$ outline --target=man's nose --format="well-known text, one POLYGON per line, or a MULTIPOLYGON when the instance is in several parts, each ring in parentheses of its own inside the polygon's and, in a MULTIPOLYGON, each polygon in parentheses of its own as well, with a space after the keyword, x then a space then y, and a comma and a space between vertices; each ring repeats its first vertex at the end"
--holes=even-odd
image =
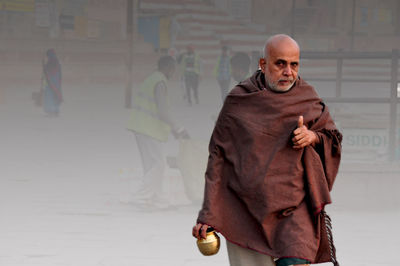
POLYGON ((292 70, 290 66, 291 65, 288 65, 284 68, 283 73, 283 74, 288 76, 291 75, 292 75, 292 70))

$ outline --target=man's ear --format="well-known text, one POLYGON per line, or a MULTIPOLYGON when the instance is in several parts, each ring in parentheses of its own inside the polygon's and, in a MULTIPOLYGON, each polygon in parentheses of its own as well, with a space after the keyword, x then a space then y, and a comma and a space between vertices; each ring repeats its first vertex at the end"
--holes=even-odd
POLYGON ((259 61, 259 66, 261 69, 262 73, 265 73, 266 64, 266 60, 264 58, 260 58, 259 61))

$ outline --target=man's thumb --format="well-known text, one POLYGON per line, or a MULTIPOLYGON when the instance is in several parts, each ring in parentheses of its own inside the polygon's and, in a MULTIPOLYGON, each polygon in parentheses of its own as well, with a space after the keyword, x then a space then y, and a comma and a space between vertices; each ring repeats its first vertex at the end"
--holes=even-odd
POLYGON ((298 128, 302 127, 303 125, 303 116, 299 116, 298 123, 298 128))

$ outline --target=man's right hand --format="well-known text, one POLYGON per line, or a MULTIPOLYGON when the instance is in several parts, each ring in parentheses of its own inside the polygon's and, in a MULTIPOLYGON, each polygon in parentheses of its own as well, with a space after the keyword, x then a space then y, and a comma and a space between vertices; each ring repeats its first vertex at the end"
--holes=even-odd
POLYGON ((208 230, 208 225, 200 223, 198 223, 193 227, 192 232, 193 237, 197 238, 198 239, 204 239, 206 238, 207 228, 208 230))

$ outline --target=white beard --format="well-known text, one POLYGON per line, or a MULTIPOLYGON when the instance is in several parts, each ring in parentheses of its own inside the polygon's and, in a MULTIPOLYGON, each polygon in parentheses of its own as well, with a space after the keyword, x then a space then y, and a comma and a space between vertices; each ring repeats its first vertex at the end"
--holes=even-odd
POLYGON ((267 79, 268 86, 272 89, 271 90, 278 92, 285 92, 291 89, 295 82, 295 80, 293 80, 293 82, 286 86, 282 87, 283 86, 279 87, 278 86, 278 85, 272 82, 271 82, 267 79))

